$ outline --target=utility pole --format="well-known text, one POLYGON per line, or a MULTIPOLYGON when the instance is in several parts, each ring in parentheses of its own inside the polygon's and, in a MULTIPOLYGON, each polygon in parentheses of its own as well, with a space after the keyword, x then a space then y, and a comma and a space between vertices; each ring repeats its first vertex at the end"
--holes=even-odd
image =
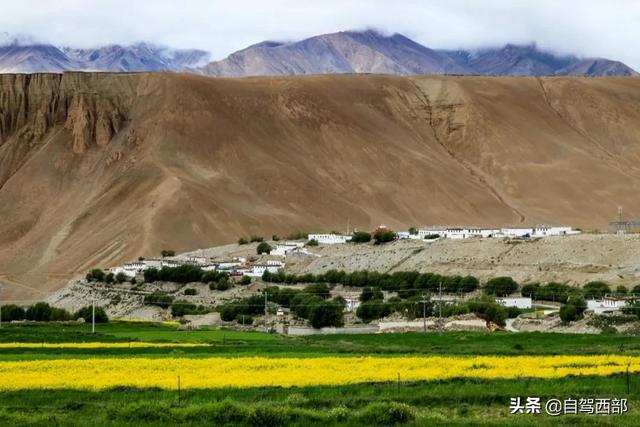
POLYGON ((267 298, 267 292, 265 288, 264 295, 264 307, 265 325, 265 332, 268 332, 268 317, 267 298))
POLYGON ((421 301, 423 305, 423 331, 425 334, 427 330, 426 325, 426 299, 424 294, 422 295, 422 299, 421 301))
POLYGON ((95 293, 92 293, 92 334, 95 334, 95 293))
POLYGON ((441 321, 442 315, 442 283, 440 280, 439 285, 439 317, 441 321))

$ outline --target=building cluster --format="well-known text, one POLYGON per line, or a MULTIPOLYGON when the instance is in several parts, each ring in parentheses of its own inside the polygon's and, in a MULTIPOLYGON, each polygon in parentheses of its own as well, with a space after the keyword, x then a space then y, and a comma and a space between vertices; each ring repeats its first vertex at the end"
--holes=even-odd
POLYGON ((255 262, 249 261, 245 258, 241 257, 236 257, 229 260, 214 260, 204 257, 189 256, 167 259, 146 259, 128 263, 109 269, 114 274, 122 273, 129 277, 134 277, 139 274, 143 274, 145 270, 152 268, 160 269, 164 267, 176 267, 184 265, 190 265, 199 267, 204 271, 219 271, 226 272, 233 276, 238 276, 261 277, 266 270, 272 273, 276 273, 285 266, 285 262, 278 260, 263 260, 255 262))

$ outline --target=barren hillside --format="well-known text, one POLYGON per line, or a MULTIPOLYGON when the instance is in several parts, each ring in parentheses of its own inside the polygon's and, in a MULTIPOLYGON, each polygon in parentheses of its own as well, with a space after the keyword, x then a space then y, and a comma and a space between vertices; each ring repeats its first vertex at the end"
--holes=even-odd
POLYGON ((69 74, 0 75, 0 279, 3 297, 35 299, 63 284, 70 275, 95 266, 106 266, 143 255, 151 256, 168 247, 180 251, 235 241, 239 235, 285 233, 296 230, 344 229, 349 218, 351 225, 365 229, 381 222, 397 228, 430 223, 491 225, 551 223, 603 229, 621 204, 627 212, 640 213, 640 201, 634 191, 640 184, 640 78, 578 78, 404 77, 361 75, 228 79, 169 74, 69 74))

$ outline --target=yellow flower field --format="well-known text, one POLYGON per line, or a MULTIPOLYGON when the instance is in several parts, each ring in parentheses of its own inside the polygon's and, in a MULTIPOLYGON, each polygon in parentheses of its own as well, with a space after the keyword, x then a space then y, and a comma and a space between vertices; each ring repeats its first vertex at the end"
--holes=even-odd
POLYGON ((0 348, 54 348, 52 349, 77 348, 85 349, 92 348, 131 348, 174 347, 204 347, 209 346, 209 344, 203 343, 180 343, 144 342, 97 342, 75 343, 71 342, 65 343, 23 343, 0 343, 0 348))
POLYGON ((341 385, 355 383, 396 381, 399 373, 402 381, 417 380, 433 380, 459 377, 492 379, 529 377, 544 378, 554 378, 572 375, 591 375, 602 376, 626 371, 628 364, 631 372, 640 372, 640 357, 618 356, 508 356, 456 357, 429 356, 425 357, 344 357, 288 358, 245 357, 231 358, 214 357, 206 358, 112 358, 16 361, 0 361, 0 390, 11 390, 41 388, 64 388, 101 389, 120 386, 175 388, 180 375, 182 388, 199 388, 275 386, 341 385))

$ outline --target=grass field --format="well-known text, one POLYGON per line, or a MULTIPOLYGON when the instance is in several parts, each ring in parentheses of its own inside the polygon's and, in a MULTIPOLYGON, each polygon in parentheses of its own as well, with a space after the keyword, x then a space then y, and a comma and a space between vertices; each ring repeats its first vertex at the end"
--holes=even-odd
POLYGON ((352 425, 576 425, 640 425, 640 412, 636 406, 640 392, 640 338, 611 335, 569 335, 534 333, 474 333, 466 332, 320 336, 293 338, 261 333, 220 330, 179 331, 172 325, 114 322, 98 326, 96 335, 91 334, 89 325, 36 324, 4 325, 0 331, 0 424, 5 425, 352 425), (629 413, 615 416, 589 415, 552 417, 544 414, 509 414, 510 397, 540 397, 543 402, 552 398, 629 398, 629 413), (132 386, 137 376, 148 378, 156 363, 160 366, 168 360, 190 368, 178 378, 181 372, 173 364, 165 369, 170 380, 154 385, 132 386), (469 378, 445 377, 441 372, 453 372, 453 363, 465 363, 469 378), (504 369, 496 368, 491 376, 516 371, 514 379, 486 378, 494 360, 504 364, 504 369), (530 378, 542 371, 537 360, 562 364, 549 370, 549 379, 530 378), (368 379, 337 385, 327 383, 338 378, 365 377, 367 366, 371 367, 368 379), (42 378, 40 370, 51 368, 51 383, 35 386, 42 378), (106 371, 109 381, 104 388, 91 389, 91 384, 98 383, 106 371), (224 375, 238 375, 235 387, 225 386, 224 375), (624 361, 618 366, 596 355, 610 355, 624 361), (287 370, 290 364, 303 367, 297 378, 287 370), (568 376, 566 368, 593 373, 568 376), (415 359, 423 371, 402 363, 415 359), (272 384, 264 387, 258 378, 273 378, 272 384), (270 377, 265 364, 281 370, 270 377), (221 384, 204 388, 196 386, 196 379, 203 384, 221 384), (313 377, 323 381, 328 385, 313 385, 313 377), (624 364, 631 363, 631 374, 627 377, 624 364), (50 346, 46 343, 91 343, 50 346), (174 343, 203 344, 196 346, 179 346, 174 343), (246 368, 244 363, 257 363, 255 368, 246 368), (364 359, 380 365, 362 365, 364 359), (65 374, 77 379, 64 382, 65 374), (402 371, 398 381, 394 371, 402 371))

